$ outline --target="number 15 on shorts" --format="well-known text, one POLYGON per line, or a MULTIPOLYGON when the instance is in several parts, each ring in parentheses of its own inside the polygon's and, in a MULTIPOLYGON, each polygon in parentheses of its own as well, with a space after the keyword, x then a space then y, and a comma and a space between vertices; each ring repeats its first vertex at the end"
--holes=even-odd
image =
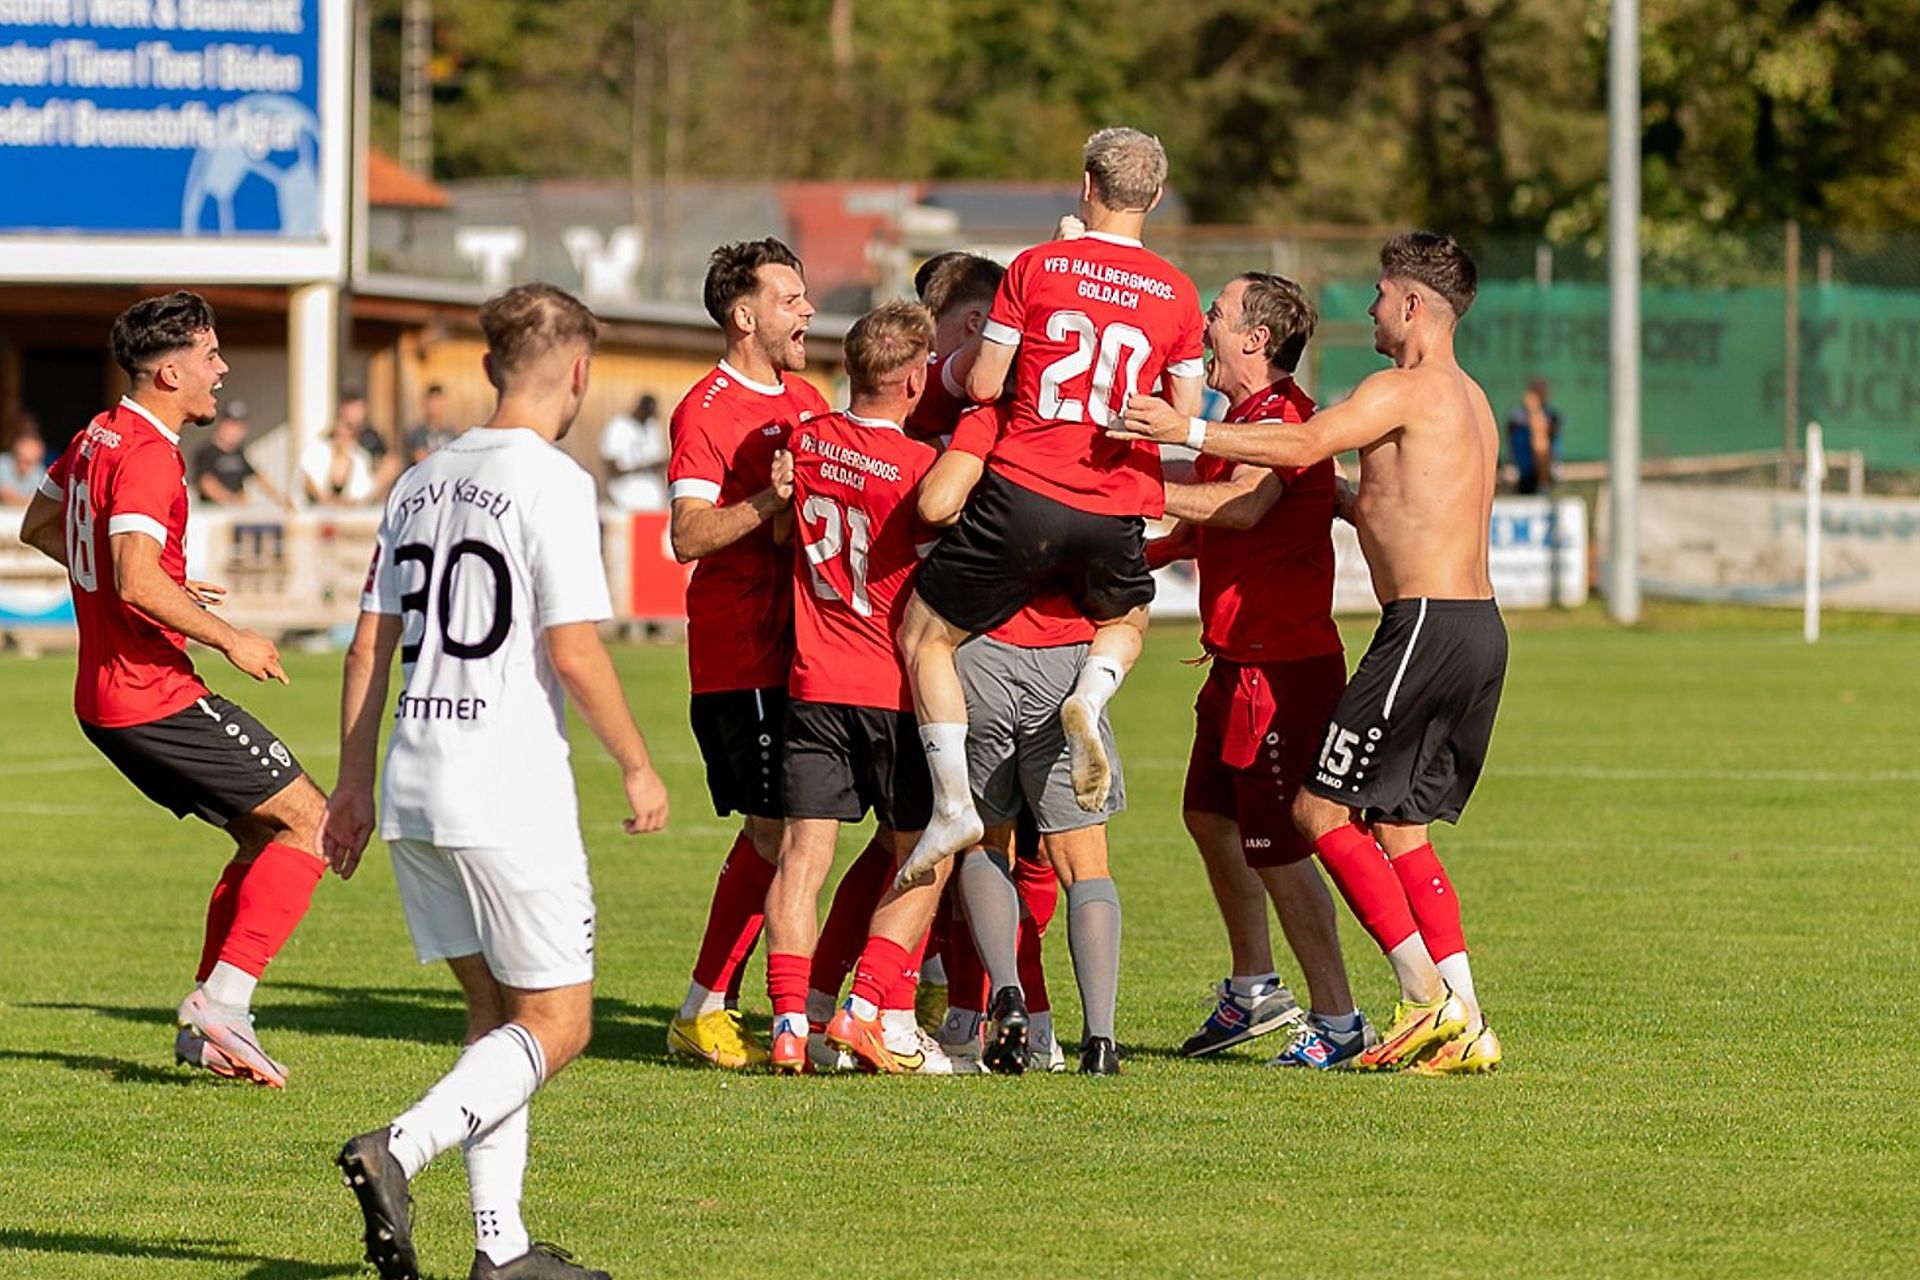
POLYGON ((1337 784, 1347 779, 1354 765, 1354 748, 1360 743, 1360 735, 1331 722, 1316 766, 1322 781, 1327 784, 1337 784))

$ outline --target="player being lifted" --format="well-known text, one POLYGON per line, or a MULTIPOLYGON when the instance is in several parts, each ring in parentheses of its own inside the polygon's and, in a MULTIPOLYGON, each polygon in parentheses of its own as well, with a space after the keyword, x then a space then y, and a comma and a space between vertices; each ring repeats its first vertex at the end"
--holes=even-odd
POLYGON ((966 385, 974 400, 998 400, 1010 369, 1017 373, 1010 425, 994 449, 991 466, 955 529, 943 538, 921 575, 897 640, 910 674, 935 793, 934 817, 900 876, 909 880, 981 837, 967 779, 965 694, 954 666, 954 650, 967 636, 995 629, 1049 583, 1063 583, 1085 614, 1101 625, 1061 719, 1073 754, 1075 798, 1088 811, 1100 809, 1110 780, 1098 728, 1100 713, 1139 653, 1154 585, 1144 559, 1144 518, 1162 514, 1163 488, 1157 447, 1107 438, 1103 429, 1117 423, 1130 395, 1164 381, 1173 403, 1191 414, 1200 404, 1202 320, 1190 280, 1140 244, 1139 235, 1164 186, 1167 161, 1158 140, 1134 130, 1113 127, 1094 134, 1084 147, 1083 238, 1034 246, 1015 258, 998 293, 966 385))
MULTIPOLYGON (((1228 936, 1233 966, 1214 1012, 1182 1048, 1188 1057, 1213 1053, 1301 1021, 1303 1012, 1276 973, 1266 913, 1270 896, 1310 991, 1313 1017, 1295 1030, 1274 1065, 1340 1066, 1367 1047, 1369 1028, 1352 1003, 1330 895, 1311 861, 1315 849, 1291 820, 1294 800, 1313 763, 1346 674, 1340 636, 1332 617, 1336 475, 1331 459, 1303 468, 1267 468, 1202 456, 1190 480, 1167 485, 1167 511, 1180 520, 1169 536, 1148 544, 1150 564, 1192 555, 1197 562, 1203 646, 1212 665, 1195 707, 1196 731, 1184 788, 1183 816, 1204 863, 1228 936)), ((1209 384, 1228 398, 1228 421, 1307 419, 1316 406, 1293 376, 1317 321, 1311 304, 1297 283, 1266 273, 1248 273, 1226 283, 1208 312, 1209 384)))
POLYGON ((805 368, 805 335, 813 313, 799 259, 779 240, 724 244, 711 254, 703 291, 706 309, 725 333, 726 353, 716 368, 692 386, 671 416, 671 541, 678 560, 696 563, 687 592, 692 727, 706 766, 709 791, 717 814, 741 813, 745 822, 721 867, 687 997, 667 1033, 671 1051, 729 1068, 766 1064, 766 1049, 741 1027, 736 1010, 739 969, 758 938, 782 835, 781 760, 792 638, 792 588, 786 548, 789 497, 774 486, 774 455, 786 447, 790 428, 829 410, 824 397, 796 373, 805 368))
MULTIPOLYGON (((797 549, 794 559, 795 642, 783 770, 786 825, 778 869, 767 899, 768 981, 774 1016, 771 1062, 776 1071, 799 1072, 807 1067, 807 984, 817 928, 818 895, 833 861, 839 827, 872 811, 902 860, 929 816, 931 793, 924 757, 915 740, 910 695, 892 640, 910 576, 930 535, 918 522, 912 497, 936 456, 931 446, 906 439, 902 426, 927 384, 933 319, 918 305, 895 301, 871 311, 853 324, 844 343, 851 399, 847 411, 815 418, 795 428, 790 440, 797 549)), ((875 909, 848 1001, 827 1026, 827 1038, 873 1069, 889 1073, 922 1068, 939 1050, 920 1044, 917 1024, 890 1046, 879 1013, 923 946, 945 878, 936 874, 932 883, 889 891, 875 909)))
POLYGON ((1455 1072, 1488 1070, 1498 1063, 1502 1049, 1480 1013, 1465 950, 1458 900, 1429 840, 1432 821, 1457 821, 1481 773, 1507 666, 1507 637, 1487 573, 1488 535, 1498 456, 1497 426, 1485 394, 1454 358, 1454 331, 1477 292, 1475 263, 1452 238, 1416 230, 1385 243, 1374 304, 1375 345, 1395 366, 1369 376, 1346 401, 1299 423, 1274 420, 1200 425, 1154 397, 1135 397, 1114 433, 1125 438, 1169 441, 1196 435, 1209 456, 1269 466, 1302 467, 1354 448, 1362 452, 1362 477, 1353 514, 1382 611, 1382 622, 1337 707, 1294 813, 1365 929, 1389 956, 1402 1000, 1384 1040, 1354 1060, 1362 1068, 1455 1072))
POLYGON ((324 867, 319 850, 325 799, 280 739, 242 708, 207 689, 184 650, 187 638, 214 648, 252 679, 287 682, 274 645, 258 633, 233 627, 211 612, 225 589, 185 579, 188 504, 179 434, 216 421, 216 393, 228 366, 221 355, 212 308, 197 294, 181 291, 135 303, 113 322, 111 348, 132 386, 116 407, 96 417, 59 457, 23 517, 21 539, 67 568, 79 634, 75 705, 83 733, 144 795, 182 817, 192 814, 230 834, 237 848, 209 899, 197 985, 179 1006, 176 1058, 226 1076, 284 1088, 287 1069, 264 1053, 251 1028, 250 1005, 256 982, 306 912, 324 867))
POLYGON ((326 821, 327 852, 347 871, 357 863, 375 826, 374 767, 395 649, 404 669, 383 776, 380 829, 391 849, 397 886, 420 961, 446 960, 466 996, 466 1050, 435 1087, 389 1125, 351 1139, 336 1158, 364 1213, 367 1258, 386 1280, 417 1277, 407 1183, 439 1154, 458 1145, 464 1153, 477 1237, 471 1280, 601 1278, 530 1240, 520 1212, 531 1096, 582 1051, 590 1038, 595 912, 565 729, 567 697, 622 770, 631 833, 659 830, 667 820, 668 802, 596 627, 612 616, 592 477, 554 445, 570 428, 586 393, 598 324, 583 304, 551 285, 530 284, 491 298, 480 310, 487 376, 500 394, 493 415, 408 471, 389 498, 343 681, 340 778, 326 821))

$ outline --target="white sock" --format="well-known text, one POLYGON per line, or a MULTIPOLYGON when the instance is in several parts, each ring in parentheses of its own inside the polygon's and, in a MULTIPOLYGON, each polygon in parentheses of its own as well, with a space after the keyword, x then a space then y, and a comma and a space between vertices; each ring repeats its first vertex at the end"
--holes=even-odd
POLYGON ((785 1033, 791 1033, 804 1039, 810 1032, 808 1016, 804 1013, 785 1013, 775 1016, 773 1030, 775 1036, 785 1033))
POLYGON ((1470 1012, 1477 1014, 1479 1007, 1473 984, 1467 953, 1463 950, 1436 962, 1442 977, 1455 994, 1466 1004, 1470 1012))
POLYGON ((1049 1050, 1054 1041, 1054 1030, 1051 1009, 1030 1013, 1028 1036, 1030 1047, 1049 1050))
POLYGON ((545 1054, 533 1034, 516 1023, 507 1023, 470 1045, 449 1072, 411 1108, 391 1122, 389 1137, 390 1149, 410 1180, 440 1153, 491 1128, 526 1103, 546 1078, 545 1054))
POLYGON ((879 1010, 872 1002, 856 995, 850 995, 845 1006, 853 1015, 857 1019, 863 1021, 871 1021, 879 1016, 879 1010))
POLYGON ((725 1008, 726 997, 724 990, 716 992, 693 982, 690 986, 679 1014, 680 1019, 687 1020, 725 1008))
POLYGON ((936 815, 952 814, 970 807, 973 803, 966 756, 967 724, 936 723, 919 726, 919 736, 927 757, 934 789, 934 811, 936 815))
POLYGON ((206 980, 201 984, 201 988, 210 1002, 224 1011, 245 1015, 250 1009, 251 1000, 259 978, 229 963, 223 961, 216 963, 206 980))
POLYGON ((1250 999, 1269 993, 1278 987, 1279 983, 1277 971, 1269 971, 1264 973, 1244 976, 1236 975, 1229 978, 1229 989, 1232 994, 1250 999))
POLYGON ((1422 936, 1417 930, 1387 954, 1404 998, 1412 998, 1405 994, 1425 985, 1429 975, 1437 971, 1422 936))
POLYGON ((835 1006, 835 998, 833 994, 816 989, 809 988, 806 1001, 806 1015, 810 1022, 824 1025, 831 1020, 835 1006))
POLYGON ((1097 716, 1118 689, 1126 674, 1120 662, 1103 655, 1094 655, 1084 659, 1071 696, 1088 704, 1097 716))
POLYGON ((884 1038, 889 1047, 900 1052, 911 1053, 918 1045, 918 1026, 916 1013, 912 1010, 882 1009, 880 1016, 884 1038))
POLYGON ((528 1149, 528 1106, 523 1105, 482 1134, 465 1142, 463 1149, 475 1226, 476 1247, 499 1266, 526 1254, 532 1245, 521 1215, 521 1200, 528 1149))

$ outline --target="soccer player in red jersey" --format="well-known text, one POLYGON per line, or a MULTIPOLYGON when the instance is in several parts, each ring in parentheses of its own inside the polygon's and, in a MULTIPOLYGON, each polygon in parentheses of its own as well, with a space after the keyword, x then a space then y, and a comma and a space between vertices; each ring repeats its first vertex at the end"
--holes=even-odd
POLYGON ((1086 145, 1081 239, 1038 245, 1016 257, 999 289, 967 387, 980 403, 998 398, 1010 370, 1017 374, 1010 425, 994 451, 988 474, 922 573, 898 641, 913 680, 918 717, 935 784, 935 816, 901 875, 915 877, 979 838, 965 761, 966 706, 952 657, 961 640, 1001 625, 1048 583, 1064 582, 1085 614, 1102 626, 1061 717, 1073 752, 1075 797, 1089 812, 1100 809, 1109 782, 1107 757, 1097 728, 1100 712, 1138 653, 1154 586, 1144 558, 1144 519, 1162 514, 1163 489, 1157 448, 1109 439, 1103 428, 1118 421, 1130 394, 1165 380, 1170 398, 1190 412, 1200 405, 1202 322, 1193 284, 1139 242, 1139 234, 1165 183, 1165 155, 1157 140, 1129 128, 1096 132, 1086 145))
MULTIPOLYGON (((874 812, 899 858, 906 854, 931 809, 931 785, 916 741, 905 674, 891 641, 910 578, 930 537, 915 512, 914 491, 937 456, 930 446, 906 438, 902 425, 925 386, 933 323, 918 304, 885 303, 856 322, 844 341, 850 408, 800 424, 791 434, 796 550, 794 560, 795 638, 783 764, 785 832, 767 902, 768 982, 774 1013, 770 1060, 775 1071, 800 1072, 808 1065, 806 1000, 820 889, 832 864, 839 827, 874 812)), ((888 995, 917 961, 944 883, 941 876, 908 889, 891 888, 875 910, 849 999, 827 1026, 827 1039, 875 1070, 897 1072, 925 1065, 918 1044, 890 1047, 879 1015, 888 995)))
POLYGON ((829 410, 824 397, 797 374, 806 367, 805 336, 813 314, 801 263, 788 247, 772 238, 720 246, 711 256, 703 293, 707 310, 726 335, 726 356, 686 394, 672 415, 669 470, 672 544, 679 561, 696 563, 687 593, 692 722, 717 814, 741 813, 745 821, 721 868, 688 994, 667 1032, 671 1051, 730 1068, 764 1064, 766 1051, 740 1025, 728 991, 737 992, 737 972, 758 937, 781 838, 780 760, 791 653, 792 597, 786 538, 790 479, 774 463, 792 428, 829 410))
MULTIPOLYGON (((1157 566, 1192 555, 1198 563, 1203 646, 1212 666, 1195 707, 1197 726, 1182 801, 1185 821, 1202 858, 1228 934, 1232 963, 1215 1011, 1182 1048, 1187 1057, 1213 1053, 1289 1026, 1296 1030, 1275 1064, 1335 1067, 1366 1048, 1367 1025, 1354 1007, 1340 950, 1332 899, 1311 861, 1314 849, 1293 824, 1291 810, 1346 680, 1341 638, 1331 616, 1334 568, 1331 534, 1338 480, 1331 459, 1298 469, 1238 465, 1201 455, 1188 483, 1169 480, 1166 511, 1180 521, 1169 536, 1149 544, 1148 561, 1157 566), (1309 1023, 1276 972, 1265 911, 1269 895, 1308 984, 1313 1012, 1309 1023)), ((1293 377, 1317 319, 1305 293, 1291 280, 1256 272, 1232 279, 1218 294, 1208 315, 1209 384, 1228 398, 1228 422, 1272 418, 1304 422, 1316 406, 1293 377)))
POLYGON ((1431 844, 1431 822, 1458 820, 1482 772, 1504 683, 1509 644, 1488 572, 1488 539, 1499 447, 1497 423, 1484 390, 1456 361, 1455 329, 1477 295, 1477 266, 1449 236, 1414 230, 1384 244, 1372 316, 1376 349, 1395 363, 1365 379, 1344 402, 1299 424, 1275 418, 1215 424, 1191 421, 1154 396, 1136 396, 1111 432, 1127 440, 1191 439, 1197 450, 1223 459, 1272 466, 1307 466, 1353 448, 1362 452, 1361 483, 1350 508, 1382 612, 1381 625, 1338 702, 1313 769, 1293 806, 1295 822, 1314 845, 1359 920, 1387 956, 1402 992, 1393 1025, 1353 1062, 1359 1068, 1442 1074, 1493 1070, 1504 1053, 1474 994, 1458 897, 1431 844))
POLYGON ((228 366, 221 356, 212 308, 197 294, 181 291, 135 303, 113 322, 113 354, 132 382, 130 393, 80 433, 56 462, 22 520, 22 539, 67 568, 80 637, 75 704, 83 734, 144 794, 181 817, 192 814, 228 832, 237 846, 209 901, 196 987, 179 1005, 175 1057, 221 1075, 284 1088, 287 1069, 266 1055, 251 1030, 250 1005, 257 980, 306 912, 325 865, 318 850, 326 799, 280 739, 242 708, 207 689, 184 650, 187 638, 214 648, 255 681, 288 681, 271 640, 232 626, 210 611, 225 589, 186 580, 185 542, 188 502, 179 437, 185 426, 214 423, 217 391, 228 366))

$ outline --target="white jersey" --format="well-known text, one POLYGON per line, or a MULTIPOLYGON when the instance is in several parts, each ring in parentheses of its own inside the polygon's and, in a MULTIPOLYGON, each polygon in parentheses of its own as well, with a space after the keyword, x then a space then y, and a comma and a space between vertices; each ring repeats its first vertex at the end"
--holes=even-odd
POLYGON ((528 428, 469 430, 403 474, 389 497, 361 610, 403 616, 402 675, 384 773, 382 838, 425 840, 445 848, 504 846, 560 830, 578 832, 578 808, 565 733, 564 694, 541 637, 545 628, 612 617, 592 478, 575 461, 528 428))

